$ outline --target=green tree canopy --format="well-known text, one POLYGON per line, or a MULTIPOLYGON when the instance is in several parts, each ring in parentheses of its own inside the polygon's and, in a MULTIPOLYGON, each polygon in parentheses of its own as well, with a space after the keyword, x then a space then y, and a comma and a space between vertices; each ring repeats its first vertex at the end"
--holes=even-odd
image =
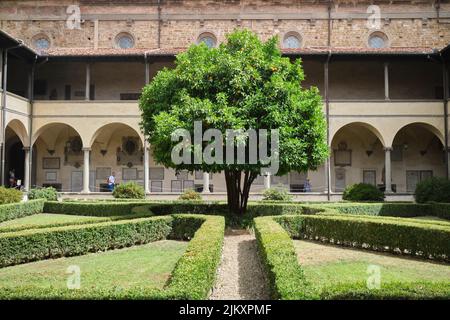
POLYGON ((142 115, 142 128, 151 145, 155 161, 177 170, 202 170, 206 172, 224 172, 227 184, 228 202, 231 210, 237 213, 245 212, 251 184, 258 175, 263 164, 209 164, 205 163, 176 165, 172 162, 171 155, 173 147, 179 143, 171 140, 171 135, 176 129, 183 128, 194 134, 194 121, 202 121, 203 132, 211 128, 219 129, 225 135, 226 129, 279 129, 279 170, 277 175, 282 175, 292 171, 304 172, 316 168, 324 162, 328 153, 326 141, 326 123, 322 109, 322 101, 317 88, 313 87, 305 89, 301 87, 304 75, 300 59, 293 61, 286 57, 282 57, 276 36, 265 42, 260 41, 257 35, 247 30, 237 30, 227 36, 227 41, 216 48, 208 48, 205 44, 193 45, 185 52, 176 57, 174 69, 162 69, 144 89, 139 103, 142 115))

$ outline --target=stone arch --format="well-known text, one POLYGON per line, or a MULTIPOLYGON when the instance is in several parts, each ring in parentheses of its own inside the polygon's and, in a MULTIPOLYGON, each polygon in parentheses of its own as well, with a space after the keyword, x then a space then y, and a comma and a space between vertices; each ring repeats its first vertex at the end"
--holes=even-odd
POLYGON ((121 122, 112 122, 103 125, 96 129, 89 139, 89 145, 86 147, 92 147, 92 146, 99 136, 104 133, 106 131, 111 133, 105 146, 109 146, 109 143, 112 135, 116 129, 121 127, 129 129, 133 131, 139 138, 142 145, 143 146, 145 141, 143 136, 142 133, 134 128, 129 124, 121 122))
POLYGON ((366 122, 361 122, 357 121, 359 122, 352 122, 346 123, 331 130, 330 131, 330 142, 329 140, 330 145, 338 133, 340 131, 345 128, 349 128, 353 126, 360 126, 365 128, 375 135, 380 141, 383 147, 386 147, 386 139, 376 127, 366 122))
POLYGON ((26 127, 23 123, 23 122, 17 119, 11 119, 6 126, 6 128, 10 128, 18 137, 22 143, 24 147, 28 147, 30 144, 29 138, 28 131, 26 127))
POLYGON ((406 128, 406 127, 410 127, 416 125, 421 127, 429 131, 435 135, 441 142, 445 147, 445 142, 444 133, 433 124, 424 122, 413 122, 405 124, 396 130, 393 135, 391 144, 395 139, 399 132, 406 128))
MULTIPOLYGON (((37 129, 34 133, 32 139, 32 144, 33 146, 36 141, 39 137, 40 137, 46 132, 51 129, 56 130, 60 130, 69 128, 70 129, 74 131, 81 139, 84 148, 85 146, 86 148, 86 140, 80 133, 80 131, 75 128, 70 124, 62 122, 50 122, 52 123, 47 123, 38 128, 37 129)), ((55 140, 52 142, 56 142, 58 135, 54 134, 56 135, 52 135, 52 140, 55 140)), ((48 141, 47 144, 49 144, 48 141)))

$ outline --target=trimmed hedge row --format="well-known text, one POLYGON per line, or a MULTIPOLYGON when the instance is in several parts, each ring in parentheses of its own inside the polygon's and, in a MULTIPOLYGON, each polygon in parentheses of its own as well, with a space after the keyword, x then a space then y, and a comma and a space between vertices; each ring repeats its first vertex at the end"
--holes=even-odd
POLYGON ((219 216, 175 215, 174 220, 176 227, 173 229, 177 231, 177 238, 182 235, 185 235, 192 231, 191 224, 185 222, 188 220, 201 219, 205 221, 195 233, 187 248, 185 253, 177 263, 166 288, 169 296, 174 296, 178 299, 186 299, 191 300, 202 299, 206 299, 214 284, 218 267, 220 263, 224 236, 225 222, 224 217, 219 216), (182 224, 186 228, 181 228, 182 224))
POLYGON ((260 256, 269 281, 269 287, 272 299, 294 299, 292 300, 304 299, 308 297, 307 290, 308 287, 302 270, 298 262, 296 252, 292 240, 286 231, 270 217, 260 217, 255 219, 254 228, 260 256))
POLYGON ((445 219, 450 220, 450 203, 432 203, 431 206, 432 215, 438 217, 445 219))
POLYGON ((272 203, 252 203, 248 205, 247 213, 243 216, 237 216, 229 213, 227 204, 222 202, 211 202, 211 203, 191 201, 181 201, 159 202, 128 201, 124 202, 113 201, 109 202, 103 201, 88 202, 80 201, 81 202, 72 201, 54 202, 50 201, 45 203, 44 211, 47 213, 54 213, 93 216, 114 216, 127 215, 133 213, 137 213, 151 215, 161 215, 185 213, 194 214, 219 215, 225 216, 227 225, 238 225, 246 227, 252 224, 254 217, 264 215, 301 214, 305 209, 301 204, 272 203))
POLYGON ((430 224, 422 224, 419 222, 413 222, 390 219, 357 218, 342 216, 307 216, 304 215, 300 216, 285 216, 273 218, 285 228, 292 237, 297 238, 305 238, 340 244, 355 247, 369 248, 373 250, 384 251, 395 253, 405 253, 413 255, 419 255, 426 258, 431 256, 436 259, 450 261, 450 227, 446 226, 430 224))
POLYGON ((32 200, 24 202, 0 205, 0 222, 6 221, 39 213, 42 213, 43 211, 45 200, 41 199, 36 200, 32 200))
POLYGON ((156 217, 137 219, 129 221, 108 222, 85 225, 75 225, 55 228, 35 229, 0 234, 0 267, 18 264, 37 260, 67 256, 81 255, 90 252, 94 252, 125 247, 133 245, 146 243, 166 238, 170 234, 171 230, 172 217, 156 217))
MULTIPOLYGON (((448 299, 450 295, 450 282, 416 282, 406 283, 400 282, 383 284, 382 288, 370 291, 365 283, 338 284, 319 289, 306 279, 298 262, 294 245, 288 233, 299 235, 299 230, 306 230, 315 223, 320 225, 323 220, 333 220, 332 217, 298 216, 284 217, 261 217, 255 219, 255 230, 259 251, 262 258, 264 267, 269 279, 272 298, 277 299, 448 299), (276 220, 280 221, 287 230, 282 227, 276 220)), ((343 228, 350 234, 349 229, 343 228)), ((338 224, 337 229, 343 226, 338 224)), ((381 226, 385 223, 377 223, 381 226)))
POLYGON ((151 216, 147 213, 133 213, 129 215, 125 215, 106 217, 94 217, 83 220, 67 222, 57 222, 45 224, 32 224, 12 226, 0 226, 0 233, 11 232, 15 232, 24 230, 49 228, 76 225, 84 225, 103 222, 123 220, 142 218, 151 216))
POLYGON ((127 215, 131 214, 134 207, 146 204, 138 201, 106 202, 100 201, 93 202, 83 201, 76 202, 74 201, 64 201, 60 202, 54 201, 46 201, 44 207, 44 212, 49 213, 67 214, 89 216, 102 216, 100 217, 127 215))
POLYGON ((310 207, 317 208, 329 208, 334 209, 340 213, 344 214, 363 215, 382 216, 405 217, 412 217, 429 215, 433 215, 431 206, 427 204, 403 203, 332 203, 334 204, 310 205, 310 207))
MULTIPOLYGON (((136 229, 131 233, 116 232, 111 234, 110 241, 115 242, 117 235, 120 245, 128 237, 131 243, 138 234, 149 233, 147 237, 166 237, 180 239, 188 235, 193 236, 185 252, 178 261, 164 290, 138 286, 123 290, 116 290, 115 288, 101 289, 84 288, 76 290, 29 287, 16 287, 12 288, 2 287, 0 291, 0 299, 206 299, 214 283, 216 272, 220 261, 224 235, 225 218, 218 216, 192 215, 182 214, 164 217, 156 217, 116 223, 105 223, 109 226, 119 224, 129 230, 136 229), (152 229, 150 223, 154 224, 152 229), (197 225, 198 229, 194 230, 197 225)), ((101 229, 101 225, 97 224, 80 229, 101 229)), ((85 233, 81 231, 79 237, 85 237, 85 233)), ((97 230, 97 237, 103 230, 97 230)))

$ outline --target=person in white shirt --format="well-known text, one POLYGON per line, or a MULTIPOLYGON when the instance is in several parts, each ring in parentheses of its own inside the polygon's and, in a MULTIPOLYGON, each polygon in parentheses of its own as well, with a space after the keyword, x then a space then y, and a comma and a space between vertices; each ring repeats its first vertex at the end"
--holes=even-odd
POLYGON ((311 184, 309 179, 306 179, 304 186, 305 193, 306 192, 311 192, 311 184))
POLYGON ((115 184, 115 172, 111 172, 113 173, 108 177, 107 183, 108 181, 108 187, 109 191, 111 191, 112 192, 114 188, 115 184))

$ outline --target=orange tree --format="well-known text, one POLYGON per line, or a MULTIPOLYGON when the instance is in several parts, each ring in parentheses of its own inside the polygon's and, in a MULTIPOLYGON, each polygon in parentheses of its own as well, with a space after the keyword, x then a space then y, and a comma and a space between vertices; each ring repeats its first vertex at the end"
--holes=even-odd
MULTIPOLYGON (((204 160, 187 163, 174 163, 171 153, 179 143, 170 137, 176 129, 183 129, 194 135, 194 121, 201 121, 202 130, 214 128, 223 133, 223 139, 227 129, 245 130, 278 129, 279 139, 277 156, 279 161, 277 175, 282 175, 292 171, 302 172, 316 168, 323 163, 328 154, 326 139, 326 123, 322 109, 322 100, 316 87, 306 89, 301 87, 304 75, 300 59, 293 61, 281 55, 276 36, 265 42, 260 41, 257 35, 247 30, 237 30, 227 36, 227 40, 216 48, 208 48, 205 44, 193 45, 185 52, 176 57, 174 68, 160 70, 150 84, 144 87, 139 104, 142 118, 141 126, 151 145, 154 158, 156 162, 177 170, 201 170, 212 173, 223 172, 226 180, 229 210, 237 214, 243 214, 246 209, 251 185, 267 164, 258 159, 257 163, 231 163, 227 161, 210 163, 204 160)), ((194 157, 195 149, 193 145, 189 157, 194 157)), ((201 149, 207 147, 207 142, 202 142, 201 149)), ((269 145, 268 153, 275 154, 269 145)), ((216 138, 210 144, 217 143, 216 138)), ((249 152, 249 143, 245 147, 249 152)), ((248 137, 241 141, 248 142, 248 137)))

